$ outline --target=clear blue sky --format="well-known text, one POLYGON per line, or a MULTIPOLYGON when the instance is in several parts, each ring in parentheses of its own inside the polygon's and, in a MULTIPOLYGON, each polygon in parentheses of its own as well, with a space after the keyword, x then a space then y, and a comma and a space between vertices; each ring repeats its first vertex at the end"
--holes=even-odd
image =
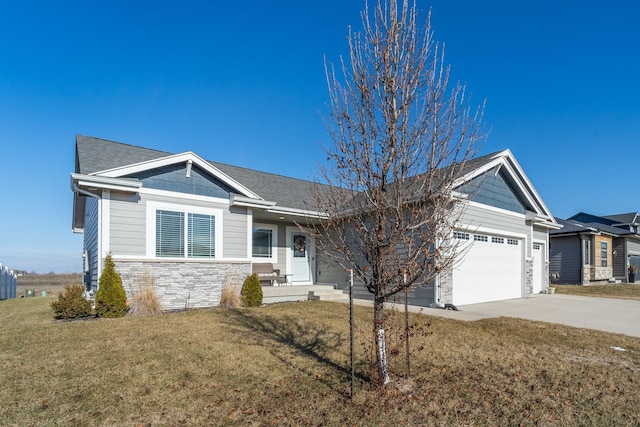
MULTIPOLYGON (((309 179, 316 164, 324 159, 321 143, 329 141, 320 114, 326 111, 327 96, 322 57, 335 61, 346 52, 347 25, 360 26, 361 0, 195 1, 4 1, 0 7, 0 262, 16 270, 68 272, 81 270, 81 236, 71 232, 72 195, 68 178, 74 167, 74 137, 76 133, 174 152, 192 150, 206 159, 309 179)), ((466 82, 477 103, 487 98, 485 121, 492 131, 482 153, 510 148, 553 213, 563 219, 580 211, 605 214, 639 211, 637 153, 640 143, 640 1, 429 1, 417 0, 424 17, 431 6, 436 40, 446 43, 446 58, 456 79, 466 82)))

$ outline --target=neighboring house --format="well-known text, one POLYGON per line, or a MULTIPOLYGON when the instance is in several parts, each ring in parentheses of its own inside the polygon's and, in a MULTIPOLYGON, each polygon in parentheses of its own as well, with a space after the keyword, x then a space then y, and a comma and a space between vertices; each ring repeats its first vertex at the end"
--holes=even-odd
POLYGON ((613 268, 613 239, 618 237, 621 230, 603 224, 593 223, 584 223, 577 221, 556 219, 559 224, 563 225, 562 229, 550 231, 550 242, 549 255, 550 263, 549 270, 552 283, 575 284, 580 284, 584 285, 593 283, 606 282, 614 279, 613 268))
MULTIPOLYGON (((84 234, 84 248, 86 284, 96 291, 105 256, 111 254, 130 296, 146 270, 154 276, 160 302, 167 308, 203 307, 217 305, 225 278, 237 284, 252 272, 252 263, 270 263, 281 271, 292 285, 326 283, 347 289, 346 272, 330 263, 324 253, 316 253, 314 239, 300 231, 296 224, 319 216, 308 208, 314 205, 310 192, 311 182, 204 160, 193 152, 173 154, 96 138, 77 135, 76 140, 75 172, 71 175, 73 201, 73 231, 84 234)), ((429 307, 435 300, 456 305, 523 297, 543 291, 548 285, 548 257, 549 231, 560 227, 555 220, 509 150, 471 160, 466 177, 458 183, 457 192, 466 200, 464 213, 455 234, 468 249, 457 267, 440 275, 437 283, 415 290, 410 297, 411 303, 429 307)), ((369 296, 363 288, 357 293, 365 298, 369 296)))
POLYGON ((550 272, 555 283, 574 283, 587 284, 610 279, 626 282, 628 275, 628 269, 631 264, 635 264, 640 267, 640 234, 638 234, 640 223, 639 213, 634 213, 599 216, 581 212, 564 221, 558 221, 567 225, 562 229, 551 233, 552 242, 550 250, 550 272), (607 246, 608 259, 603 259, 605 243, 607 246))

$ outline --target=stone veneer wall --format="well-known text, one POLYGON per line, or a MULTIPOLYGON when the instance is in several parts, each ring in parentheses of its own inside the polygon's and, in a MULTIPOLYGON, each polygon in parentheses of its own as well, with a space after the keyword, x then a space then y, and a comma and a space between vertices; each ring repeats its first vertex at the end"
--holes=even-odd
POLYGON ((142 282, 145 272, 149 272, 155 278, 156 293, 163 309, 168 310, 200 308, 218 306, 220 302, 221 293, 228 273, 231 284, 240 288, 244 280, 251 272, 251 264, 246 262, 202 261, 145 261, 115 260, 116 268, 121 277, 129 299, 142 282))
MULTIPOLYGON (((525 291, 524 298, 531 296, 533 292, 534 258, 527 258, 525 264, 525 291)), ((544 287, 544 283, 542 286, 544 287)))
POLYGON ((452 274, 452 269, 450 269, 445 272, 442 272, 439 279, 440 291, 440 302, 444 304, 451 303, 453 298, 452 293, 453 286, 452 279, 453 279, 452 274))
POLYGON ((583 283, 588 284, 592 282, 598 282, 607 281, 611 278, 613 278, 613 267, 605 267, 589 266, 582 269, 583 275, 583 283))

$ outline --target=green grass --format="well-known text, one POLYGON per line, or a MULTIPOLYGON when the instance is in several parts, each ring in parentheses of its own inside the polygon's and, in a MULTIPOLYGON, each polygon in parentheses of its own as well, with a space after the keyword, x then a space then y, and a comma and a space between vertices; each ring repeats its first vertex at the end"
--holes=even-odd
POLYGON ((608 284, 604 285, 590 285, 586 286, 574 285, 551 285, 556 288, 556 293, 571 295, 612 298, 640 300, 640 285, 632 284, 608 284))
MULTIPOLYGON (((368 389, 367 381, 371 309, 356 307, 357 341, 356 346, 357 378, 355 399, 350 399, 348 307, 339 303, 311 302, 280 304, 254 309, 210 309, 151 316, 66 322, 54 320, 50 306, 53 296, 0 301, 0 425, 72 426, 289 425, 361 426, 464 425, 640 425, 640 339, 549 324, 502 318, 468 322, 411 314, 412 381, 404 381, 404 345, 397 329, 388 330, 393 376, 408 389, 401 391, 394 385, 381 392, 368 389), (628 351, 615 351, 612 346, 622 347, 628 351)), ((389 322, 400 322, 404 315, 395 313, 389 322)))

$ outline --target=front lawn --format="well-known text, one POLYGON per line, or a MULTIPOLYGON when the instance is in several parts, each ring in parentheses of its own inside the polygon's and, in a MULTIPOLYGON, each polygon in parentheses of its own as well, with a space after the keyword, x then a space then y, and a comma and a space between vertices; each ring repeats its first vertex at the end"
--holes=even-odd
POLYGON ((577 285, 550 285, 556 288, 556 293, 570 295, 600 297, 609 298, 629 299, 640 300, 640 284, 607 284, 603 285, 589 285, 585 286, 577 285))
MULTIPOLYGON (((640 339, 550 324, 503 318, 469 322, 411 314, 413 381, 402 381, 402 390, 393 385, 380 394, 366 386, 368 346, 364 342, 370 334, 371 309, 357 306, 356 321, 359 330, 356 343, 357 379, 355 399, 350 399, 348 305, 338 303, 310 302, 280 304, 254 309, 208 309, 152 316, 65 322, 52 320, 51 296, 0 301, 0 425, 146 426, 215 425, 294 426, 531 425, 640 425, 640 339)), ((389 351, 395 373, 404 374, 404 345, 399 332, 389 330, 389 351)), ((395 314, 392 320, 402 322, 403 315, 395 314)))

